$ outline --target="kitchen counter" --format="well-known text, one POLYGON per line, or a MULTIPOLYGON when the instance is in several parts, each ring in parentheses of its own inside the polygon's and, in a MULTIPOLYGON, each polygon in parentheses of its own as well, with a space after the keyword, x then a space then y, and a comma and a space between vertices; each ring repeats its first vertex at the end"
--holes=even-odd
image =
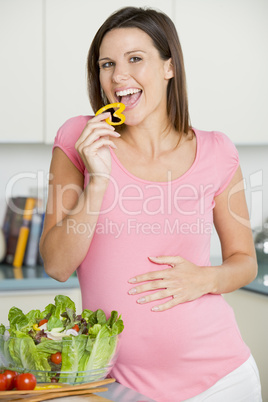
POLYGON ((257 276, 254 281, 251 282, 251 283, 244 287, 245 289, 253 291, 259 293, 268 295, 268 255, 263 254, 256 250, 258 265, 258 272, 257 276))
MULTIPOLYGON (((107 401, 122 402, 155 402, 155 401, 147 397, 120 384, 115 382, 107 385, 108 391, 97 393, 91 396, 80 396, 64 397, 60 399, 60 402, 96 402, 103 402, 107 401)), ((57 402, 59 399, 49 399, 46 401, 53 401, 57 402)))
POLYGON ((21 291, 39 290, 54 289, 66 289, 79 288, 79 283, 77 277, 71 277, 65 282, 60 282, 48 277, 46 278, 27 278, 18 280, 14 279, 8 279, 0 280, 0 292, 21 291))
POLYGON ((15 291, 34 290, 57 289, 61 288, 62 289, 79 288, 79 284, 78 279, 76 275, 72 275, 66 282, 60 282, 56 280, 51 278, 46 275, 42 266, 30 267, 22 267, 23 279, 18 280, 14 279, 13 270, 12 266, 4 264, 0 264, 0 292, 5 291, 3 292, 15 291))

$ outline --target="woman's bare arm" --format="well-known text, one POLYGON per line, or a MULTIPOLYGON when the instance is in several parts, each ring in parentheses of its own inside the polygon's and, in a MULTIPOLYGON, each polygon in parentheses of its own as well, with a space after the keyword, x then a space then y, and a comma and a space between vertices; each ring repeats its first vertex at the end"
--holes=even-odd
POLYGON ((252 281, 257 276, 257 265, 255 249, 245 196, 243 183, 243 179, 240 167, 239 167, 227 189, 215 199, 216 204, 214 210, 214 223, 221 242, 223 264, 214 270, 214 287, 211 293, 225 293, 230 292, 246 285, 252 281))
POLYGON ((46 272, 52 277, 60 281, 66 281, 84 259, 88 250, 94 231, 94 226, 98 218, 98 214, 106 187, 99 182, 91 181, 84 191, 84 177, 64 153, 61 149, 55 148, 52 159, 50 172, 51 178, 49 185, 48 202, 43 231, 40 242, 40 250, 46 272))

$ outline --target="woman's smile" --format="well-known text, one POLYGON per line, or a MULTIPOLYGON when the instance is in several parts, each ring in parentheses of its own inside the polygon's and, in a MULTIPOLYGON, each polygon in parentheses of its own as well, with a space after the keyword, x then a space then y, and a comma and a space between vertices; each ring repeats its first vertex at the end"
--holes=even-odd
POLYGON ((123 88, 125 89, 115 90, 115 97, 117 102, 121 102, 125 104, 126 108, 125 110, 129 110, 131 108, 135 107, 140 98, 142 94, 142 90, 137 88, 123 88))

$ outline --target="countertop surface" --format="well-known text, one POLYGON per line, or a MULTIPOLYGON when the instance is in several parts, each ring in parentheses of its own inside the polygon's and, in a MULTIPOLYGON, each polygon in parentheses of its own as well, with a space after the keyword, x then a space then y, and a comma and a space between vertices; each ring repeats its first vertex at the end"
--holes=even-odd
POLYGON ((64 402, 104 402, 108 401, 121 402, 155 402, 154 400, 147 397, 120 384, 115 382, 104 386, 108 388, 108 391, 97 393, 87 396, 77 396, 63 397, 59 399, 49 399, 46 401, 64 402))

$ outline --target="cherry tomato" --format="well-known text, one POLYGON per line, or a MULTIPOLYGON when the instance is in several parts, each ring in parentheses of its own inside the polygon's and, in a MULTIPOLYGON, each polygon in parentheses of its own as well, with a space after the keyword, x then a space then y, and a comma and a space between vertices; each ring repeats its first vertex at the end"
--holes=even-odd
POLYGON ((36 378, 33 374, 29 373, 23 373, 21 374, 20 374, 16 377, 15 382, 16 388, 19 390, 32 390, 35 388, 36 384, 37 383, 36 378))
POLYGON ((58 383, 59 379, 55 377, 52 377, 51 379, 51 383, 58 383))
POLYGON ((51 355, 50 358, 51 362, 53 362, 55 364, 60 364, 62 361, 62 356, 60 352, 58 352, 56 353, 51 355))
POLYGON ((79 332, 79 327, 76 323, 76 325, 74 325, 74 327, 71 328, 73 329, 78 332, 79 332))
POLYGON ((48 320, 46 319, 42 319, 39 323, 38 325, 39 327, 48 322, 48 320))
POLYGON ((18 374, 17 372, 9 370, 5 370, 3 374, 6 376, 7 380, 7 388, 5 389, 9 390, 12 390, 15 386, 15 378, 18 374))
POLYGON ((4 391, 7 390, 7 379, 5 374, 1 373, 0 376, 0 391, 4 391))

